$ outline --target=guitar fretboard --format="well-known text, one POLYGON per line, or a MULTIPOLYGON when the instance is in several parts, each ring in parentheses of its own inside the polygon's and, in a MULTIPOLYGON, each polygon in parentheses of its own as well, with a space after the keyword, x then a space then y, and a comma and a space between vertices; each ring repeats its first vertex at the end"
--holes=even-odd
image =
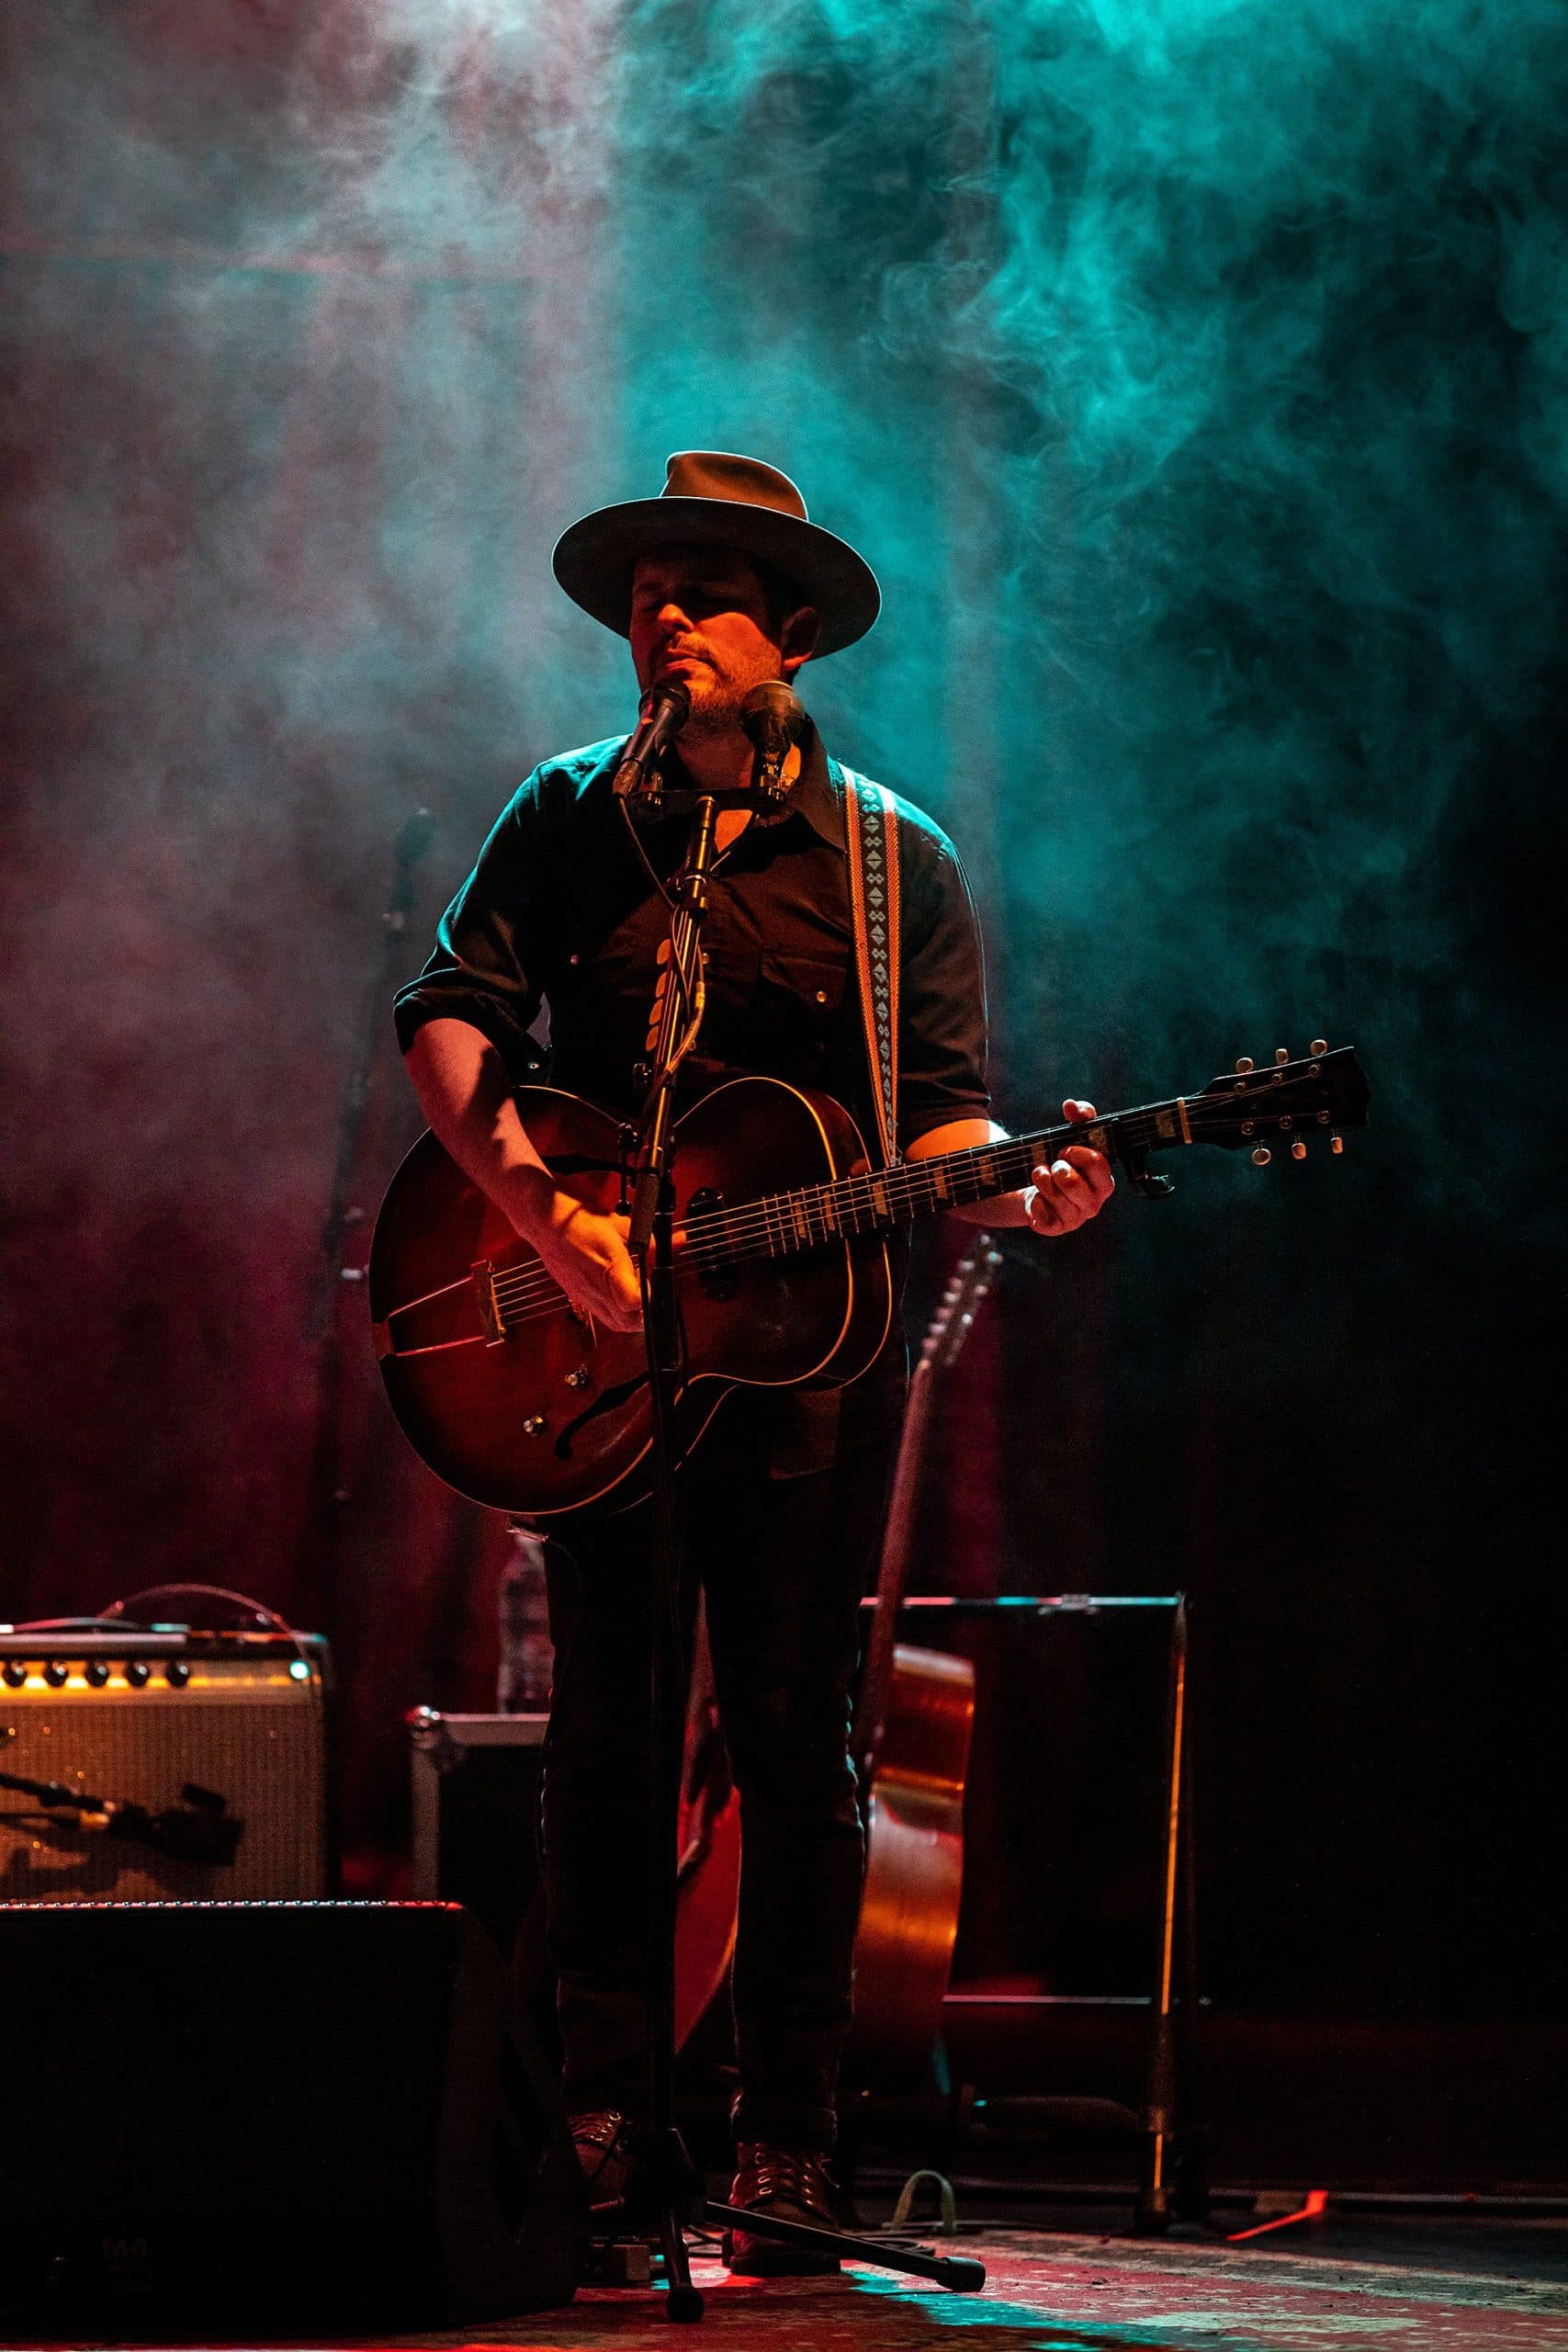
POLYGON ((1176 1099, 1082 1125, 1065 1123, 1030 1134, 759 1198, 694 1216, 687 1227, 689 1244, 718 1263, 746 1258, 783 1256, 836 1241, 883 1232, 919 1216, 994 1198, 1027 1187, 1034 1167, 1054 1159, 1067 1143, 1086 1144, 1111 1158, 1136 1161, 1152 1149, 1191 1141, 1186 1099, 1176 1099))

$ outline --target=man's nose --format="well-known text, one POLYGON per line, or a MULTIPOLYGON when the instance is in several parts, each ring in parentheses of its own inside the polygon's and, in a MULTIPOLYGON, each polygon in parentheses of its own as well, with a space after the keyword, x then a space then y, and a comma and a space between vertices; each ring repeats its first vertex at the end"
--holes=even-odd
POLYGON ((688 616, 683 607, 672 600, 669 600, 658 610, 657 626, 665 637, 670 638, 691 626, 688 616))

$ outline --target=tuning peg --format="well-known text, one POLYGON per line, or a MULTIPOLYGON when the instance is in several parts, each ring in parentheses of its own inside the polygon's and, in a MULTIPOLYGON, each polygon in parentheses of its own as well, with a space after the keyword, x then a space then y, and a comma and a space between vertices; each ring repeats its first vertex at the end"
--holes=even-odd
POLYGON ((1251 1152, 1251 1158, 1254 1164, 1259 1167, 1266 1166, 1270 1162, 1272 1155, 1269 1146, 1259 1145, 1251 1152))
POLYGON ((1316 1038, 1311 1041, 1310 1053, 1313 1057, 1319 1057, 1327 1053, 1327 1041, 1323 1038, 1316 1038))
POLYGON ((1252 1057, 1244 1056, 1235 1062, 1235 1070, 1238 1075, 1245 1075, 1250 1073, 1255 1068, 1255 1063, 1252 1057))
POLYGON ((1299 1138, 1292 1143, 1291 1148, 1292 1158, 1298 1160, 1303 1160, 1307 1156, 1307 1148, 1304 1141, 1299 1138))
POLYGON ((1289 1048, 1284 1046, 1276 1047, 1274 1058, 1277 1066, 1283 1066, 1289 1063, 1291 1057, 1289 1048))
POLYGON ((1330 1137, 1330 1148, 1332 1155, 1340 1156, 1344 1153, 1344 1141, 1341 1136, 1337 1132, 1332 1132, 1330 1137))

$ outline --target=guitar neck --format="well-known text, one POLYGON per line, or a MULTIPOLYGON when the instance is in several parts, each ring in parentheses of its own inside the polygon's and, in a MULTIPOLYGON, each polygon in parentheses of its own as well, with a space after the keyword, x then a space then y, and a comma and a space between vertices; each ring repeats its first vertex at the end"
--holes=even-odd
POLYGON ((1198 1143, 1249 1151, 1255 1165, 1268 1165, 1279 1142, 1298 1160, 1307 1154, 1307 1136, 1325 1133, 1332 1153, 1342 1151, 1338 1127, 1365 1125, 1370 1089, 1352 1048, 1329 1049, 1318 1039, 1310 1058, 1291 1062, 1281 1046, 1269 1067, 1243 1057, 1233 1073, 1213 1079, 1197 1096, 1179 1096, 1080 1124, 1064 1122, 1032 1133, 699 1212, 688 1220, 688 1240, 715 1268, 742 1258, 777 1257, 861 1236, 878 1234, 930 1213, 978 1204, 1027 1187, 1032 1169, 1074 1143, 1089 1146, 1142 1178, 1149 1154, 1198 1143))
POLYGON ((746 1254, 784 1255, 831 1240, 882 1231, 920 1216, 1020 1191, 1029 1184, 1032 1169, 1070 1143, 1086 1144, 1112 1159, 1137 1164, 1153 1149, 1191 1141, 1184 1097, 1125 1112, 1085 1125, 1064 1123, 1024 1136, 919 1159, 752 1201, 712 1220, 714 1243, 739 1245, 746 1254))

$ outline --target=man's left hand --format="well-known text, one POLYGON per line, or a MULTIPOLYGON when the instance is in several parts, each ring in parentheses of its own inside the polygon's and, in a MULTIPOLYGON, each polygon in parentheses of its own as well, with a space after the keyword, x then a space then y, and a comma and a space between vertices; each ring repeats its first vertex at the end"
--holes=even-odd
MULTIPOLYGON (((1110 1162, 1101 1154, 1085 1146, 1069 1145, 1048 1165, 1043 1164, 1032 1169, 1032 1187, 1024 1195, 1028 1226, 1042 1236, 1059 1237, 1078 1228, 1098 1214, 1115 1187, 1110 1162)), ((1063 1103, 1064 1117, 1075 1124, 1091 1123, 1097 1114, 1092 1103, 1070 1099, 1063 1103)))

